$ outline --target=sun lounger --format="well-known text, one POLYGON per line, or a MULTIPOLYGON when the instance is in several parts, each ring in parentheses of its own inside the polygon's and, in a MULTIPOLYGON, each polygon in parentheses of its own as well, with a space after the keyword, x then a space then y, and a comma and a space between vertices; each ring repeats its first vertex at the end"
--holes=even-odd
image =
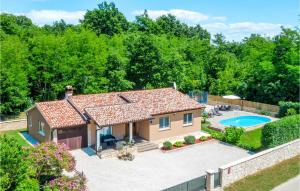
POLYGON ((213 115, 219 116, 223 114, 220 113, 217 113, 215 109, 211 109, 213 115))

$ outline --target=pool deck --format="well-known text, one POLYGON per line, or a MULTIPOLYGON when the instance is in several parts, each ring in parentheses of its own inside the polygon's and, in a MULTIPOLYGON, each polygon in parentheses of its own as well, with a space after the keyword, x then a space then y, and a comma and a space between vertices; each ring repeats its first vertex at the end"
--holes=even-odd
MULTIPOLYGON (((217 128, 223 130, 225 129, 225 126, 219 123, 219 121, 230 118, 248 115, 254 116, 258 116, 267 117, 271 119, 271 121, 274 121, 278 119, 273 117, 272 117, 249 112, 236 110, 232 110, 234 111, 221 111, 219 112, 223 115, 219 116, 214 116, 211 118, 209 118, 206 120, 210 122, 212 127, 217 128)), ((260 124, 260 125, 249 127, 244 129, 247 131, 253 130, 257 128, 261 127, 265 124, 260 124)), ((206 105, 206 111, 210 111, 213 107, 214 106, 206 105)))

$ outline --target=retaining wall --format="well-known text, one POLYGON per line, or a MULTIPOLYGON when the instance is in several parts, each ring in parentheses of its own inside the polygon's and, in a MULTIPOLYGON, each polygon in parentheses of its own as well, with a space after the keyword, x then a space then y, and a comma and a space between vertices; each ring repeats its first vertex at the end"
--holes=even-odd
POLYGON ((0 131, 16 130, 23 129, 27 127, 27 119, 22 119, 18 120, 13 120, 0 122, 0 131))
POLYGON ((221 186, 224 187, 230 184, 247 176, 274 165, 280 162, 291 158, 296 156, 300 154, 300 138, 291 142, 263 151, 253 155, 234 162, 228 164, 220 167, 219 169, 221 177, 221 186))

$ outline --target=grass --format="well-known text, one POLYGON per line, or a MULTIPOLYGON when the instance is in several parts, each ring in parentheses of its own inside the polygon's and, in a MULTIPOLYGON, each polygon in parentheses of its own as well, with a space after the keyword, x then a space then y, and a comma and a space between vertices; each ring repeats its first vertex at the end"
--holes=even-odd
POLYGON ((8 131, 0 132, 0 136, 4 135, 4 134, 8 137, 10 137, 15 138, 16 142, 22 146, 30 146, 27 141, 24 140, 19 133, 20 132, 25 131, 23 130, 10 130, 12 131, 8 131))
POLYGON ((298 175, 299 173, 299 167, 300 155, 299 155, 295 157, 284 161, 280 163, 269 168, 263 170, 253 175, 247 177, 232 184, 224 189, 226 191, 267 191, 271 190, 277 186, 298 175))
POLYGON ((262 146, 261 137, 262 139, 262 128, 259 128, 254 130, 245 132, 241 137, 239 143, 243 145, 247 145, 247 148, 253 151, 258 151, 263 149, 262 146))
MULTIPOLYGON (((259 128, 251 131, 247 131, 241 136, 240 141, 235 145, 238 146, 245 149, 257 152, 263 150, 263 147, 261 142, 262 134, 262 128, 259 128)), ((223 139, 222 133, 213 129, 209 128, 210 123, 208 122, 204 123, 202 123, 201 128, 204 131, 211 134, 213 137, 222 141, 223 139)))

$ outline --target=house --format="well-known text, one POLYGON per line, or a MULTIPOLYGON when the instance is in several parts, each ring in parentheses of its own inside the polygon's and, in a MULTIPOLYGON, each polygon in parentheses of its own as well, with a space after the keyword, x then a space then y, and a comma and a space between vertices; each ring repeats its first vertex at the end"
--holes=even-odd
POLYGON ((71 149, 75 149, 90 146, 93 148, 101 148, 102 140, 104 136, 112 136, 118 139, 123 139, 126 137, 131 140, 137 137, 150 141, 155 141, 199 131, 201 127, 201 109, 204 107, 188 96, 172 88, 165 88, 149 90, 144 90, 83 95, 73 95, 73 88, 67 85, 66 90, 65 99, 57 101, 40 102, 27 111, 28 133, 40 142, 52 141, 67 144, 71 149))

